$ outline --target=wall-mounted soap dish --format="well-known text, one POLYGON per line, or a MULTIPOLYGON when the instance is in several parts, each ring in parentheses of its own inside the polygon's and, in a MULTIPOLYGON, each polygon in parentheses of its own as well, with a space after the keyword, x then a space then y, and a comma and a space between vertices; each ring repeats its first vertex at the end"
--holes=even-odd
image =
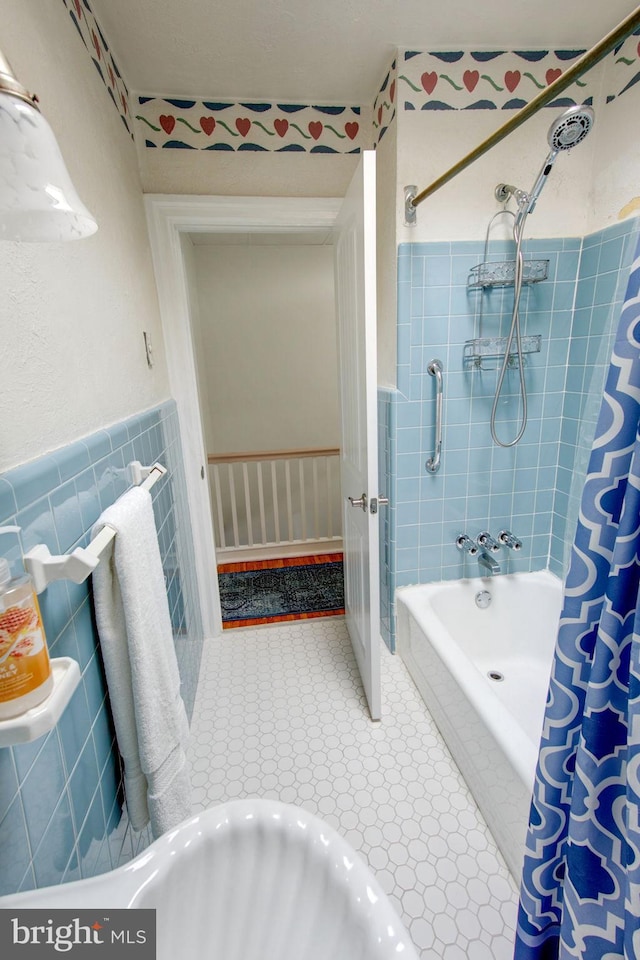
POLYGON ((37 739, 50 731, 57 723, 69 702, 81 678, 79 665, 73 658, 61 657, 50 660, 53 679, 53 689, 47 698, 41 703, 17 717, 0 721, 0 748, 30 742, 37 739))

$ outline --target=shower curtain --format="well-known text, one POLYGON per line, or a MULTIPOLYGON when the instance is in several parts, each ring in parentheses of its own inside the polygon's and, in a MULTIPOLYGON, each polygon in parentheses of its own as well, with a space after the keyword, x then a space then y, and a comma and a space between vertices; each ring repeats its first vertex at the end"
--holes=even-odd
POLYGON ((565 589, 556 653, 551 678, 532 802, 516 935, 515 960, 616 960, 640 960, 640 613, 638 609, 640 578, 640 242, 631 271, 614 347, 589 465, 565 589))

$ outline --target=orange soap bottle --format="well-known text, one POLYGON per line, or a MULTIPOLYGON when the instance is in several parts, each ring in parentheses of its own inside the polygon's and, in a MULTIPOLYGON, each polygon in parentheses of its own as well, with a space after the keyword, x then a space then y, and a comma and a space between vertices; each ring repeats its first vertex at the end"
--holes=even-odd
POLYGON ((53 688, 53 680, 48 652, 39 606, 32 579, 28 574, 12 579, 8 561, 0 557, 0 721, 17 716, 40 704, 50 693, 53 688))

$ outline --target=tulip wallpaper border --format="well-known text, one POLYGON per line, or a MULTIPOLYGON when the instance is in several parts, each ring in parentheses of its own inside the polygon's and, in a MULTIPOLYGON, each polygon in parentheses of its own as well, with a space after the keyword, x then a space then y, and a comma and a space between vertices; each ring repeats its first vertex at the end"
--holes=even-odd
POLYGON ((374 101, 372 119, 373 136, 372 137, 373 143, 377 146, 396 117, 397 103, 397 59, 395 56, 389 69, 374 101))
MULTIPOLYGON (((552 82, 585 51, 580 50, 476 51, 423 52, 407 50, 401 56, 398 80, 404 110, 517 110, 523 107, 538 93, 552 82)), ((548 106, 557 107, 592 101, 593 93, 589 80, 581 78, 548 106)))
POLYGON ((609 103, 623 95, 640 80, 640 29, 626 39, 620 46, 615 49, 611 55, 613 62, 610 77, 608 81, 609 91, 606 95, 606 102, 609 103))
MULTIPOLYGON (((371 106, 327 106, 293 103, 256 102, 131 95, 88 0, 61 0, 132 140, 135 134, 147 148, 205 150, 209 151, 302 153, 338 155, 356 154, 373 145, 377 146, 397 116, 397 111, 488 110, 518 110, 549 84, 585 51, 575 50, 468 51, 462 50, 432 52, 404 50, 395 57, 371 106), (136 115, 131 115, 132 100, 136 115)), ((612 103, 640 81, 640 31, 636 31, 614 50, 606 60, 604 102, 612 103)), ((598 92, 599 74, 587 73, 547 106, 556 108, 578 103, 592 103, 598 92)))
POLYGON ((87 0, 62 0, 65 7, 112 101, 121 118, 127 132, 133 140, 133 126, 129 110, 130 95, 128 89, 98 22, 87 0))
MULTIPOLYGON (((524 106, 537 94, 557 78, 586 51, 568 50, 476 51, 423 52, 406 50, 399 55, 398 82, 398 98, 404 110, 465 110, 477 109, 517 110, 524 106)), ((640 81, 640 29, 630 36, 605 58, 605 102, 609 103, 621 96, 640 81)), ((592 104, 599 91, 600 74, 589 71, 547 106, 555 108, 580 103, 592 104)))
POLYGON ((218 151, 251 152, 293 152, 317 154, 358 154, 366 145, 366 132, 360 106, 315 106, 296 104, 224 100, 176 99, 140 95, 137 99, 136 121, 146 147, 218 151))

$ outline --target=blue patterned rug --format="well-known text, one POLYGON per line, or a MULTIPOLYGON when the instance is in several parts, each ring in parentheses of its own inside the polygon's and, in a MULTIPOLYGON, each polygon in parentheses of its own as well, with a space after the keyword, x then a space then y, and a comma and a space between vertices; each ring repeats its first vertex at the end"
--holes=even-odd
POLYGON ((341 560, 323 563, 319 562, 292 565, 290 561, 284 566, 219 573, 219 584, 223 623, 225 627, 344 614, 343 564, 341 560))

